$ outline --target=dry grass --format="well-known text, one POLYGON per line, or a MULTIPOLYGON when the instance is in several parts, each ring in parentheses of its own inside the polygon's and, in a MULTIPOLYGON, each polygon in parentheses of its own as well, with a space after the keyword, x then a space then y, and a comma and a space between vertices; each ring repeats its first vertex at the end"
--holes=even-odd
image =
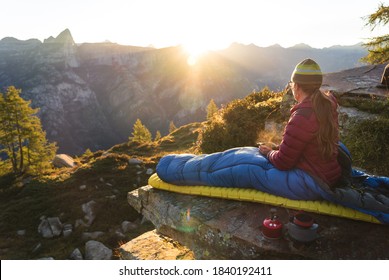
POLYGON ((57 169, 50 173, 40 177, 30 178, 28 183, 23 186, 16 186, 17 179, 11 175, 7 174, 0 176, 0 259, 35 259, 45 257, 52 257, 56 259, 67 259, 75 248, 79 248, 84 254, 85 241, 82 237, 82 232, 105 231, 104 237, 97 239, 115 251, 120 245, 153 228, 151 224, 147 223, 139 226, 137 230, 126 234, 125 238, 118 237, 115 232, 125 220, 139 222, 141 216, 127 203, 127 193, 132 190, 147 183, 148 177, 144 171, 149 168, 154 169, 160 157, 168 153, 182 153, 192 149, 197 137, 200 124, 191 124, 175 131, 172 135, 162 138, 158 143, 140 144, 134 143, 118 145, 105 152, 100 151, 88 156, 77 158, 79 165, 71 169, 67 168, 57 169), (42 216, 49 217, 59 217, 62 224, 73 224, 73 234, 67 238, 61 237, 50 239, 45 239, 38 234, 38 226, 42 216), (97 203, 96 218, 92 225, 88 228, 82 227, 74 228, 75 221, 84 217, 81 205, 92 200, 97 203), (128 161, 131 157, 143 160, 142 166, 130 165, 128 161), (25 230, 26 234, 22 237, 16 233, 20 230, 25 230), (80 189, 81 185, 87 186, 84 190, 80 189))

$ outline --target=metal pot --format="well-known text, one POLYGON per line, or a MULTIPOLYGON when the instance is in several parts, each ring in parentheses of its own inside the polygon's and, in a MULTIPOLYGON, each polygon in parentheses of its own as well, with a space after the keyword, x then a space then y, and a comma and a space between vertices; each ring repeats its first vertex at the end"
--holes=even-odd
POLYGON ((288 233, 290 237, 295 240, 301 242, 309 242, 313 241, 318 238, 317 232, 318 228, 318 224, 314 223, 309 227, 306 227, 298 225, 292 222, 293 223, 288 223, 288 233))

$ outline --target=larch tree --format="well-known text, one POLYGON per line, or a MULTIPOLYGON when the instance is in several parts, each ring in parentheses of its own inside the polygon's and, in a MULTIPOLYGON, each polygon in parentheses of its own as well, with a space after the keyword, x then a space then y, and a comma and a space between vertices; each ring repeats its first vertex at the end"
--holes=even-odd
POLYGON ((169 128, 169 133, 170 133, 174 132, 177 128, 173 121, 170 121, 169 128))
POLYGON ((160 140, 162 136, 160 131, 158 130, 157 129, 156 134, 154 140, 156 142, 160 140))
POLYGON ((33 173, 39 173, 43 172, 49 168, 56 152, 57 148, 55 143, 49 143, 46 138, 46 133, 43 131, 40 120, 36 115, 40 109, 34 109, 30 107, 31 102, 25 100, 20 96, 21 90, 14 87, 15 86, 9 86, 5 94, 0 93, 0 142, 1 152, 6 154, 11 163, 13 172, 17 174, 22 174, 26 172, 33 173))
POLYGON ((152 136, 150 132, 145 125, 143 125, 140 119, 137 119, 133 127, 132 137, 129 137, 129 140, 135 142, 143 143, 152 141, 152 136))
POLYGON ((210 120, 213 116, 218 110, 218 108, 216 104, 213 99, 211 99, 207 107, 207 120, 210 120))
MULTIPOLYGON (((372 64, 378 64, 385 63, 389 62, 389 33, 381 36, 371 38, 367 43, 363 44, 368 50, 368 55, 362 58, 362 61, 372 64)), ((381 3, 378 8, 376 12, 367 17, 367 21, 366 25, 371 27, 371 30, 374 30, 378 25, 386 26, 389 22, 389 6, 385 6, 381 3)))

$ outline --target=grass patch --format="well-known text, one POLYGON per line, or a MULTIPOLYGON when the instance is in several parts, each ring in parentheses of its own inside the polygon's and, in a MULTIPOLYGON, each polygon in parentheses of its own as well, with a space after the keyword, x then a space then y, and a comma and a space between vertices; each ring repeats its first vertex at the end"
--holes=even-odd
POLYGON ((376 175, 388 176, 389 164, 388 158, 389 156, 389 145, 387 135, 389 135, 389 119, 382 117, 372 120, 366 120, 360 121, 349 127, 347 133, 344 137, 343 141, 350 151, 353 159, 353 165, 363 168, 376 175))
POLYGON ((195 123, 181 127, 168 136, 162 138, 157 142, 144 144, 136 143, 126 143, 114 146, 109 150, 85 154, 75 159, 78 164, 75 168, 64 168, 56 169, 52 172, 38 177, 17 178, 11 174, 4 172, 0 178, 0 259, 36 259, 44 257, 52 257, 56 259, 68 259, 73 250, 77 248, 84 254, 86 240, 82 238, 83 232, 103 231, 104 235, 96 240, 101 242, 115 251, 122 244, 153 228, 152 224, 146 223, 121 237, 116 234, 124 220, 138 222, 142 218, 127 202, 127 193, 136 188, 147 184, 149 176, 144 172, 149 168, 155 169, 158 159, 169 152, 182 153, 192 149, 197 138, 201 123, 195 123), (48 217, 59 217, 63 224, 73 224, 73 232, 68 238, 60 237, 49 239, 42 238, 37 230, 43 216, 48 217), (92 200, 96 202, 96 218, 90 227, 75 227, 76 220, 85 218, 81 205, 92 200), (131 158, 139 159, 144 163, 137 165, 128 163, 131 158), (25 230, 25 235, 21 236, 16 233, 21 230, 25 230))
POLYGON ((382 116, 389 117, 389 100, 388 98, 384 99, 378 99, 373 96, 371 97, 357 97, 353 96, 355 97, 339 97, 338 99, 339 105, 343 106, 344 107, 353 107, 362 111, 373 114, 378 114, 382 116))

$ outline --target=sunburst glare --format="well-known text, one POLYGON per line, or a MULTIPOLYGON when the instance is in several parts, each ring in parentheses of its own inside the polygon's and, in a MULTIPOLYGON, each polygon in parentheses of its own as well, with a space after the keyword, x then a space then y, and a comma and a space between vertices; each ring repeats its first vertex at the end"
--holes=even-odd
POLYGON ((197 57, 193 55, 189 55, 187 59, 187 62, 189 66, 194 66, 197 62, 198 57, 197 59, 197 57))
POLYGON ((184 50, 188 55, 187 61, 188 65, 193 66, 198 62, 199 58, 207 52, 210 50, 205 46, 205 45, 198 42, 190 42, 192 43, 187 43, 183 44, 183 48, 184 50))

